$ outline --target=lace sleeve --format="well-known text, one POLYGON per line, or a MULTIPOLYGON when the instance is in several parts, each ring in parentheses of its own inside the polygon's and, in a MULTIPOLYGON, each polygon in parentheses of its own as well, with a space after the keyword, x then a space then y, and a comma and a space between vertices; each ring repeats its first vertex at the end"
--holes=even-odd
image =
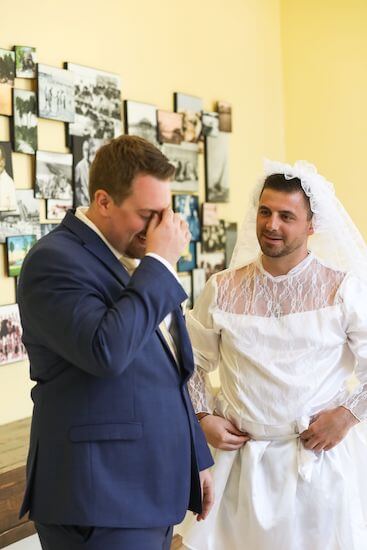
POLYGON ((349 397, 342 405, 349 410, 359 421, 363 421, 367 419, 367 384, 361 384, 349 397))
POLYGON ((188 388, 193 405, 196 414, 203 412, 212 414, 214 407, 214 400, 213 389, 208 375, 202 368, 196 368, 193 375, 188 382, 188 388))

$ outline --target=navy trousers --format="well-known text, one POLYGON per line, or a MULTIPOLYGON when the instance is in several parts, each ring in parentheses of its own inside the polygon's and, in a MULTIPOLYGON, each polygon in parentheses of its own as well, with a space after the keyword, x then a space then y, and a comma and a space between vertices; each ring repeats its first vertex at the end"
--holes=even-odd
POLYGON ((35 524, 41 544, 43 550, 169 550, 171 545, 173 527, 139 529, 119 528, 83 527, 75 526, 49 525, 36 523, 35 524))

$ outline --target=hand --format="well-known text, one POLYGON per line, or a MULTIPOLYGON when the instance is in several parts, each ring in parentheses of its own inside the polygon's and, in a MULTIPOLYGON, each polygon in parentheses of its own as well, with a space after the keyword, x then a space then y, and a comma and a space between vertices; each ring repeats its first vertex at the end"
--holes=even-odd
POLYGON ((328 451, 337 445, 346 435, 352 426, 359 422, 350 411, 342 406, 328 411, 324 411, 315 416, 312 422, 307 430, 301 433, 300 437, 303 442, 305 448, 319 452, 323 450, 328 451))
POLYGON ((213 415, 207 415, 201 420, 200 425, 204 433, 209 444, 218 449, 233 451, 242 447, 250 438, 248 434, 240 431, 229 421, 219 416, 213 415))
POLYGON ((171 208, 168 208, 163 211, 162 217, 160 220, 158 214, 154 214, 151 219, 146 232, 146 253, 150 252, 155 253, 164 258, 174 266, 182 254, 182 252, 189 242, 191 238, 191 234, 188 228, 188 224, 182 218, 180 214, 173 212, 171 208))
POLYGON ((212 475, 209 469, 205 469, 199 473, 200 477, 201 490, 202 500, 202 510, 201 514, 197 514, 197 521, 200 521, 206 519, 214 503, 214 484, 213 480, 212 475))

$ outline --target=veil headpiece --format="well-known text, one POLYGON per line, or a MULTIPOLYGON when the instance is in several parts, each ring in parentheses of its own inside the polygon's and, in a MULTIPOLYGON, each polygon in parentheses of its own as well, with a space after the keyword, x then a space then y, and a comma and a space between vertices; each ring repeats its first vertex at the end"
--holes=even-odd
POLYGON ((302 188, 310 201, 310 206, 313 213, 313 223, 314 233, 309 240, 308 247, 320 261, 335 269, 343 271, 351 271, 367 281, 367 246, 358 229, 336 196, 333 185, 318 173, 315 166, 305 161, 301 160, 292 165, 274 161, 264 160, 264 171, 265 177, 258 182, 253 190, 248 211, 242 224, 229 268, 236 268, 252 262, 260 254, 260 249, 256 235, 256 218, 258 205, 265 178, 272 174, 284 174, 286 179, 292 179, 296 177, 300 179, 302 188))

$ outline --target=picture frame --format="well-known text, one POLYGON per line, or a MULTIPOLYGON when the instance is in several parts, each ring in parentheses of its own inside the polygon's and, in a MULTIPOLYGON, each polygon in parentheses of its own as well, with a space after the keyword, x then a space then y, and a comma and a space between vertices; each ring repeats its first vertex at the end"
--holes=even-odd
POLYGON ((187 255, 181 257, 178 262, 177 265, 177 270, 179 273, 182 272, 191 271, 196 268, 196 244, 193 240, 189 244, 188 251, 187 255))
POLYGON ((68 125, 68 136, 81 136, 108 140, 117 137, 122 134, 122 110, 121 87, 121 79, 119 75, 94 68, 81 65, 75 63, 67 62, 64 67, 73 74, 74 78, 75 116, 75 120, 68 125))
POLYGON ((37 150, 36 155, 36 162, 35 187, 34 192, 36 198, 45 199, 55 199, 72 201, 73 196, 72 181, 72 167, 73 161, 72 154, 68 153, 60 153, 37 150))
POLYGON ((162 145, 161 150, 176 170, 174 178, 171 183, 171 191, 188 192, 199 192, 199 164, 198 157, 199 153, 197 144, 181 142, 181 145, 175 145, 166 143, 162 145))
POLYGON ((27 355, 25 347, 22 341, 22 329, 18 304, 12 304, 0 306, 0 366, 9 364, 27 359, 27 355))
POLYGON ((43 64, 37 64, 37 71, 38 93, 38 117, 69 123, 74 122, 75 116, 74 76, 73 73, 67 70, 43 64))
POLYGON ((60 224, 56 223, 41 223, 40 226, 40 237, 44 237, 45 236, 53 230, 60 224))
POLYGON ((192 271, 192 287, 193 305, 195 305, 197 299, 203 290, 205 286, 206 282, 206 274, 205 269, 201 268, 197 268, 193 270, 192 271))
POLYGON ((65 216, 68 210, 73 207, 73 203, 72 199, 68 200, 56 199, 46 199, 46 220, 56 220, 61 221, 65 216))
POLYGON ((229 186, 229 133, 219 132, 217 137, 206 136, 205 141, 205 175, 206 197, 206 202, 222 203, 226 203, 230 201, 229 186))
POLYGON ((0 243, 6 243, 6 237, 8 237, 19 235, 36 235, 37 239, 40 237, 40 220, 39 203, 40 201, 34 197, 33 189, 15 189, 16 200, 17 204, 17 209, 12 211, 6 211, 0 212, 0 243))
POLYGON ((104 139, 92 138, 87 136, 83 137, 79 136, 72 136, 71 141, 71 145, 73 160, 73 179, 74 207, 83 206, 87 206, 90 204, 89 189, 89 173, 90 167, 94 159, 96 153, 101 146, 108 141, 104 139))
POLYGON ((188 310, 192 308, 193 303, 192 298, 192 277, 190 272, 183 272, 178 274, 178 277, 180 282, 188 297, 183 303, 183 307, 184 313, 188 310))
POLYGON ((24 259, 27 254, 34 244, 36 243, 37 239, 36 235, 17 235, 6 237, 7 265, 8 269, 7 272, 9 277, 15 277, 19 276, 24 259))
POLYGON ((205 270, 206 281, 214 274, 225 269, 226 265, 225 250, 219 250, 215 252, 205 252, 202 250, 202 246, 199 241, 196 245, 197 263, 197 267, 205 270))
POLYGON ((15 52, 13 51, 0 48, 0 115, 8 116, 12 116, 12 89, 14 85, 15 71, 15 52))
POLYGON ((219 113, 213 112, 204 111, 202 114, 202 132, 203 136, 218 137, 219 129, 219 113))
POLYGON ((224 220, 220 220, 219 224, 215 225, 203 225, 202 230, 202 252, 208 253, 220 251, 225 251, 226 243, 226 233, 225 224, 224 220))
POLYGON ((189 227, 191 234, 191 241, 199 241, 201 238, 201 228, 199 212, 199 200, 198 196, 194 195, 180 194, 181 195, 175 194, 172 198, 174 211, 181 214, 182 218, 186 221, 189 227))
POLYGON ((208 203, 204 202, 202 205, 202 223, 204 226, 219 225, 219 220, 218 205, 215 203, 208 203))
POLYGON ((35 155, 38 145, 38 141, 37 130, 38 126, 37 109, 37 97, 35 92, 26 90, 13 88, 13 115, 12 134, 13 148, 15 152, 23 153, 31 155, 35 155))
POLYGON ((183 115, 183 129, 184 141, 191 143, 197 143, 200 141, 202 133, 202 120, 203 102, 202 98, 179 92, 174 92, 174 111, 183 115))
POLYGON ((10 142, 6 141, 1 141, 0 145, 0 212, 18 211, 17 210, 16 191, 13 176, 12 151, 10 142))
POLYGON ((157 110, 157 117, 158 139, 159 143, 167 143, 176 145, 180 145, 184 138, 183 129, 183 114, 170 111, 162 110, 157 110))
POLYGON ((226 133, 232 132, 232 106, 229 102, 225 101, 217 101, 217 109, 219 117, 219 131, 224 132, 228 132, 226 133))
POLYGON ((157 114, 157 110, 156 106, 151 104, 129 100, 125 100, 124 103, 125 127, 125 132, 129 135, 133 135, 141 137, 149 141, 154 145, 158 145, 158 141, 157 137, 158 131, 157 114))
POLYGON ((225 248, 226 266, 228 269, 237 240, 238 232, 238 224, 235 222, 226 222, 225 227, 225 248))
POLYGON ((19 78, 23 78, 27 79, 36 78, 37 74, 36 68, 37 62, 37 57, 36 48, 28 46, 22 46, 18 45, 14 47, 15 55, 15 76, 19 78))

